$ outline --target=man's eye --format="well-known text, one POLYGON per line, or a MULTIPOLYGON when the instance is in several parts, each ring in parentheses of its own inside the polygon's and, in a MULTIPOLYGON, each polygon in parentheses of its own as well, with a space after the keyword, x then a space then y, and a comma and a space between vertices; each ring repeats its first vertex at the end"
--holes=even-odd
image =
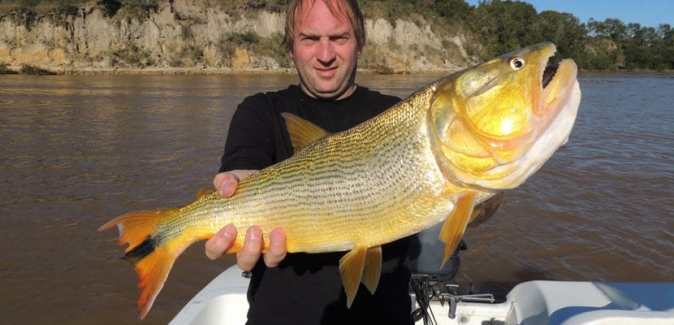
POLYGON ((347 42, 350 39, 347 37, 334 37, 332 40, 337 43, 339 44, 343 44, 347 42))

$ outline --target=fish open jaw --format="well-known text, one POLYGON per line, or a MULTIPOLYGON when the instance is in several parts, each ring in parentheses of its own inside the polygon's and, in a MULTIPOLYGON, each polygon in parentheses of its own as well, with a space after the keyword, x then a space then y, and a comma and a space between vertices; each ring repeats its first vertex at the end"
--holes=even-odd
POLYGON ((546 66, 542 78, 542 87, 545 89, 552 80, 554 77, 559 67, 559 63, 555 65, 551 66, 546 66))

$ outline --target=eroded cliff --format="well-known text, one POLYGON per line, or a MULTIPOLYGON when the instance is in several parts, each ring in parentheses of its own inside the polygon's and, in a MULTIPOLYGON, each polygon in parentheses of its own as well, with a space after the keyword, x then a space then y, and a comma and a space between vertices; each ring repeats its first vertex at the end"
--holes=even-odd
MULTIPOLYGON (((293 66, 280 45, 284 29, 284 14, 280 8, 239 8, 227 11, 214 1, 171 0, 138 12, 115 12, 99 3, 63 11, 44 10, 31 13, 5 10, 0 17, 0 63, 9 71, 18 71, 28 66, 58 73, 134 72, 140 71, 164 73, 175 72, 209 73, 236 71, 288 71, 293 66)), ((399 19, 392 22, 381 18, 366 18, 367 45, 359 63, 359 68, 386 73, 444 71, 455 70, 475 62, 464 34, 432 25, 419 16, 406 20, 399 19)))

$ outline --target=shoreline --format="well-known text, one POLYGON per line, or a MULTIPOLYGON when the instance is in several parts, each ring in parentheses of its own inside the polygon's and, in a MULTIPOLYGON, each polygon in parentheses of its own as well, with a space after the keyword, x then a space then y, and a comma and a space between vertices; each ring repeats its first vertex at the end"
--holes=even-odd
MULTIPOLYGON (((3 70, 0 65, 0 75, 18 74, 23 75, 225 75, 248 74, 297 74, 295 68, 266 69, 244 68, 196 68, 198 67, 184 68, 171 67, 163 68, 158 67, 138 68, 70 68, 57 68, 45 66, 33 65, 6 65, 3 70)), ((368 68, 358 68, 357 72, 364 74, 420 74, 451 73, 459 70, 451 69, 410 70, 391 72, 368 68)))
MULTIPOLYGON (((293 75, 297 74, 295 68, 264 69, 248 68, 220 68, 206 67, 199 68, 195 67, 185 68, 174 67, 122 68, 74 68, 70 67, 66 68, 61 67, 57 68, 47 66, 33 65, 2 65, 0 62, 0 75, 89 75, 93 76, 98 75, 221 75, 270 74, 293 75)), ((358 68, 357 73, 362 74, 395 75, 414 74, 449 74, 466 68, 467 67, 456 69, 437 69, 415 70, 395 71, 367 68, 358 68)), ((593 70, 579 69, 578 73, 674 73, 674 70, 645 70, 641 69, 633 70, 593 70)))

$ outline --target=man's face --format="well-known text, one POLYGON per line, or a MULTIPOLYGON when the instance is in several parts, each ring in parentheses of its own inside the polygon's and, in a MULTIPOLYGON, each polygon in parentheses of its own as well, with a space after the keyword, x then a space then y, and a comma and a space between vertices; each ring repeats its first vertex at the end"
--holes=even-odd
POLYGON ((333 15, 322 0, 316 0, 313 6, 307 2, 300 8, 295 20, 295 27, 291 57, 294 61, 300 77, 302 90, 311 97, 325 99, 340 99, 350 96, 355 88, 354 81, 359 51, 354 31, 347 16, 343 14, 333 15))

